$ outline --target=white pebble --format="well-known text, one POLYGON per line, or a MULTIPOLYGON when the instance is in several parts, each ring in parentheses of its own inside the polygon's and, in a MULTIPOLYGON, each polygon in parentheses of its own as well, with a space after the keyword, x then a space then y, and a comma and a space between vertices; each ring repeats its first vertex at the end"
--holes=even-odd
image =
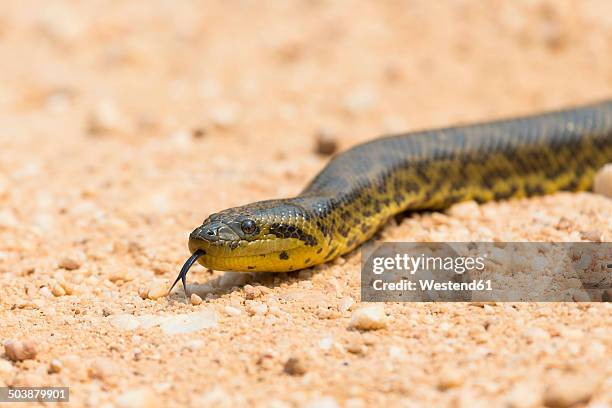
POLYGON ((18 221, 16 217, 12 211, 7 209, 3 210, 0 210, 0 229, 5 228, 13 228, 17 226, 18 226, 18 221))
POLYGON ((165 319, 161 324, 162 331, 166 334, 177 334, 194 332, 202 329, 213 328, 217 327, 218 324, 216 312, 209 310, 202 310, 204 311, 187 314, 176 315, 165 319))
POLYGON ((371 108, 376 101, 377 97, 376 90, 368 86, 363 86, 353 89, 346 97, 345 102, 345 106, 348 111, 354 114, 358 114, 363 113, 371 108))
POLYGON ((37 352, 36 345, 33 341, 29 340, 25 341, 13 340, 6 340, 4 344, 5 353, 8 358, 13 361, 20 361, 32 359, 36 357, 37 352))
POLYGON ((387 325, 387 318, 382 305, 372 305, 360 308, 353 313, 349 326, 360 330, 373 330, 385 328, 387 325))
POLYGON ((139 320, 134 315, 128 314, 120 314, 118 315, 114 315, 110 320, 111 325, 119 329, 124 330, 134 330, 140 326, 139 320))
POLYGON ((201 297, 194 293, 192 295, 191 293, 190 300, 191 304, 195 306, 200 305, 203 301, 201 297))
POLYGON ((48 287, 44 286, 39 289, 40 294, 45 297, 49 298, 53 298, 54 296, 48 287))
POLYGON ((612 198, 612 163, 606 165, 601 169, 597 173, 594 179, 594 192, 609 198, 612 198))
POLYGON ((115 103, 110 100, 103 100, 96 105, 90 115, 88 125, 90 133, 99 134, 110 132, 120 132, 126 128, 126 120, 115 103))
POLYGON ((148 299, 155 300, 162 297, 166 296, 168 293, 168 286, 166 281, 162 280, 154 280, 149 286, 147 294, 148 299))
POLYGON ((224 309, 224 311, 227 315, 232 316, 238 316, 242 314, 241 310, 235 307, 230 306, 226 306, 224 309))
POLYGON ((325 337, 319 341, 319 345, 321 349, 326 350, 330 350, 333 345, 333 338, 329 337, 325 337))
POLYGON ((9 362, 3 359, 0 359, 0 374, 10 374, 14 372, 15 371, 15 367, 9 362))
POLYGON ((339 311, 341 312, 345 312, 351 309, 355 302, 353 298, 351 297, 344 297, 341 301, 339 307, 339 311))
POLYGON ((138 388, 126 392, 117 397, 116 404, 118 408, 156 408, 161 406, 160 400, 153 392, 153 391, 147 388, 138 388))
POLYGON ((213 106, 210 112, 210 117, 214 125, 215 125, 221 128, 228 128, 232 126, 237 122, 238 116, 238 108, 234 104, 228 103, 213 106))
POLYGON ((319 397, 311 400, 302 405, 302 408, 339 408, 337 401, 333 397, 327 396, 322 396, 324 397, 319 397))

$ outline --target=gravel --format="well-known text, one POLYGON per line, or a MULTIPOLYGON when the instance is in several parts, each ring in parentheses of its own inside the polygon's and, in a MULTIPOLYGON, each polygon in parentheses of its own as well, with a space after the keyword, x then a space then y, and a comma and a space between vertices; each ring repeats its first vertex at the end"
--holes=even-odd
POLYGON ((4 342, 4 350, 6 355, 10 360, 15 361, 21 361, 35 359, 37 354, 37 347, 36 343, 32 340, 26 340, 22 341, 9 339, 4 342))
POLYGON ((388 320, 382 305, 374 305, 362 307, 353 312, 349 326, 359 330, 376 330, 386 328, 388 320))

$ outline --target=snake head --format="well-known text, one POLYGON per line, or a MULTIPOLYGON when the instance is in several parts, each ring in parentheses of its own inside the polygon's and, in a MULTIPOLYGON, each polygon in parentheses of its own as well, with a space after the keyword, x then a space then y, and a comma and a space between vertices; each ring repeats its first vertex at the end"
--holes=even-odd
POLYGON ((203 265, 212 269, 228 271, 287 271, 300 269, 313 265, 316 258, 315 254, 323 240, 309 209, 301 205, 293 199, 269 200, 229 209, 211 215, 189 235, 189 248, 192 254, 199 250, 203 255, 197 261, 203 265))

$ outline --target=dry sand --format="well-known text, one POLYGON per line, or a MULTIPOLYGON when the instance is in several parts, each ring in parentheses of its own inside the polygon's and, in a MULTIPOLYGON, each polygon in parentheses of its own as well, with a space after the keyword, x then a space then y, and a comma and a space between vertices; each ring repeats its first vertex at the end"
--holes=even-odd
MULTIPOLYGON (((181 292, 159 297, 187 256, 187 234, 211 212, 257 200, 296 194, 328 159, 313 152, 317 134, 333 135, 342 149, 380 134, 525 113, 612 96, 612 7, 609 1, 428 1, 392 2, 255 1, 179 2, 156 0, 135 2, 3 0, 0 11, 0 341, 14 340, 0 356, 0 386, 70 385, 72 407, 261 406, 284 407, 455 406, 612 406, 612 309, 610 304, 385 304, 386 328, 366 332, 350 328, 352 314, 364 305, 359 304, 359 252, 313 270, 283 275, 226 275, 196 267, 189 277, 195 305, 184 302, 181 292)), ((597 195, 564 193, 543 198, 486 204, 475 210, 421 215, 387 225, 379 237, 390 240, 612 240, 612 201, 597 195)))

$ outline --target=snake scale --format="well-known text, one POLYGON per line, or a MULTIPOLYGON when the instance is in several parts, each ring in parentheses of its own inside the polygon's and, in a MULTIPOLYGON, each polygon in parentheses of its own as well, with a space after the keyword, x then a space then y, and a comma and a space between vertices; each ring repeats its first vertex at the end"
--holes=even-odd
POLYGON ((477 124, 449 127, 384 137, 356 146, 334 157, 297 197, 263 201, 225 210, 211 215, 189 235, 189 248, 192 256, 187 260, 174 284, 181 278, 185 287, 187 271, 197 261, 208 268, 227 271, 287 272, 306 268, 329 261, 355 248, 370 238, 392 216, 400 212, 416 210, 442 210, 462 200, 487 201, 547 194, 562 190, 576 191, 590 189, 596 170, 612 160, 612 99, 599 103, 535 115, 477 124))

